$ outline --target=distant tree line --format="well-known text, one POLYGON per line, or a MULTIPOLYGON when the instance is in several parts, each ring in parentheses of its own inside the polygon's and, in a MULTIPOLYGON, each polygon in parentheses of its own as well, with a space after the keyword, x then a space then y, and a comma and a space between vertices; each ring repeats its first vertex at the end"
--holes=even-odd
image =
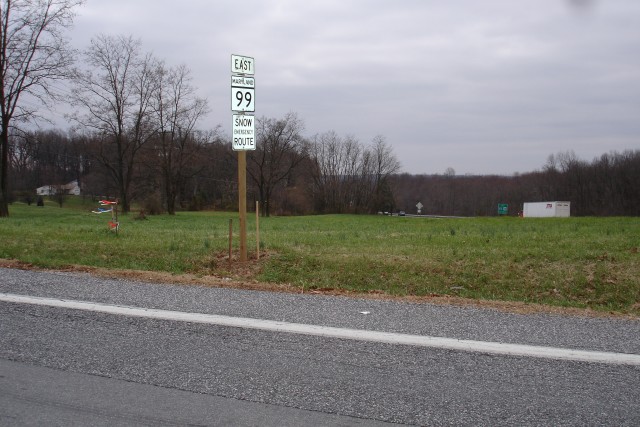
MULTIPOLYGON (((180 138, 162 131, 151 135, 135 151, 135 160, 130 160, 131 149, 121 154, 115 140, 97 132, 64 132, 57 130, 20 132, 12 135, 9 143, 12 200, 32 201, 37 187, 47 185, 57 186, 77 179, 85 196, 120 198, 125 193, 129 208, 134 202, 147 213, 174 213, 178 210, 216 209, 221 210, 237 209, 237 161, 229 140, 218 128, 207 132, 194 130, 180 138)), ((364 213, 390 209, 394 206, 391 178, 400 168, 390 146, 379 136, 369 145, 363 144, 351 137, 342 138, 331 132, 308 139, 302 136, 303 122, 293 112, 280 119, 257 118, 257 150, 248 153, 249 200, 260 202, 262 214, 364 213)))
MULTIPOLYGON (((280 119, 257 118, 258 150, 248 153, 249 201, 261 201, 262 215, 279 214, 407 212, 417 213, 416 203, 422 203, 421 214, 465 216, 493 216, 498 214, 498 204, 509 204, 509 215, 518 215, 524 202, 547 201, 571 201, 572 216, 639 216, 640 211, 640 150, 607 153, 589 162, 580 159, 572 152, 551 155, 541 170, 510 176, 489 175, 485 176, 458 175, 450 168, 443 174, 421 175, 398 173, 400 166, 389 145, 379 135, 369 144, 363 144, 351 137, 342 137, 331 131, 308 138, 302 137, 303 123, 296 114, 289 114, 280 119)), ((229 210, 237 209, 237 163, 228 138, 215 129, 207 132, 193 131, 176 146, 167 147, 167 135, 157 134, 144 144, 131 167, 129 198, 151 214, 156 213, 206 209, 229 210)), ((60 184, 78 180, 85 195, 119 197, 120 185, 113 171, 117 161, 105 155, 105 145, 101 135, 72 133, 51 130, 21 133, 11 136, 10 166, 14 200, 34 200, 36 188, 42 185, 60 184)))
POLYGON ((452 169, 441 175, 418 175, 400 174, 392 178, 396 204, 395 209, 413 213, 417 212, 416 203, 422 203, 422 214, 466 216, 496 216, 498 204, 508 204, 510 215, 517 215, 525 202, 548 201, 571 201, 571 215, 582 216, 640 216, 640 150, 629 150, 622 152, 613 152, 604 154, 590 162, 579 159, 573 151, 550 155, 547 162, 541 170, 512 176, 456 176, 452 169))

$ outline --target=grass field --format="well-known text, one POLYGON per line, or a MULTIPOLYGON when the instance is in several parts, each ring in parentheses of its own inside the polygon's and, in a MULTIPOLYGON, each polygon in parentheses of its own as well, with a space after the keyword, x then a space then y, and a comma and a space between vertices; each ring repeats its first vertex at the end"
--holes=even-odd
MULTIPOLYGON (((640 218, 604 218, 534 219, 510 218, 434 219, 399 217, 338 215, 264 218, 260 220, 261 250, 268 255, 247 269, 227 261, 229 219, 234 218, 236 256, 237 252, 237 213, 183 212, 173 216, 153 216, 146 220, 136 220, 136 213, 121 217, 121 230, 118 236, 108 230, 106 214, 100 215, 89 213, 97 204, 79 199, 70 200, 63 209, 49 201, 45 207, 12 204, 9 218, 0 219, 0 258, 16 260, 42 267, 59 268, 72 265, 231 277, 250 274, 252 279, 267 283, 287 283, 305 290, 336 289, 367 293, 384 293, 392 295, 452 295, 474 299, 526 302, 640 315, 640 218)), ((248 221, 250 258, 255 258, 254 219, 251 214, 248 221)))

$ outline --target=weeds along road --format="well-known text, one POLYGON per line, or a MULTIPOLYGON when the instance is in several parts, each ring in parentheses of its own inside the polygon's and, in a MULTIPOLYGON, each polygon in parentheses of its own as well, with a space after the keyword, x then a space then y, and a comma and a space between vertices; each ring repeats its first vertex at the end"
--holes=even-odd
POLYGON ((174 286, 104 279, 83 274, 41 272, 0 268, 0 425, 59 425, 80 424, 113 425, 383 425, 387 423, 427 425, 640 425, 640 320, 576 317, 545 314, 511 314, 485 309, 308 295, 296 295, 178 285, 174 286), (429 342, 427 346, 401 340, 417 336, 416 342, 429 342), (599 356, 589 363, 580 358, 587 354, 599 356), (518 348, 517 356, 506 350, 518 348))

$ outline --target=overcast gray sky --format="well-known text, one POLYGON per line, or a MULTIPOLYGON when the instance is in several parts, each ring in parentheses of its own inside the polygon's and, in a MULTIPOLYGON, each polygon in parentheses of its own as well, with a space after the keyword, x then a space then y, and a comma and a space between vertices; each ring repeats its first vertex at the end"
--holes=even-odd
POLYGON ((74 47, 85 49, 96 34, 131 35, 142 40, 143 48, 172 65, 186 64, 191 70, 200 95, 208 99, 212 112, 198 127, 209 130, 219 124, 231 134, 230 54, 240 54, 255 57, 256 115, 277 118, 296 111, 306 124, 305 136, 332 130, 367 142, 380 133, 391 144, 406 173, 442 173, 450 166, 459 174, 509 174, 540 169, 550 154, 571 150, 588 162, 605 152, 640 148, 640 0, 320 0, 253 0, 231 1, 195 0, 88 0, 78 14, 71 36, 74 47))

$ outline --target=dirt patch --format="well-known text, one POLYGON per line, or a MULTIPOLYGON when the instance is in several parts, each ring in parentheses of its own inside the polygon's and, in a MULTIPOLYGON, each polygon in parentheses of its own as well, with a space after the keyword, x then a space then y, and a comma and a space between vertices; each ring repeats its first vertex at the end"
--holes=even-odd
MULTIPOLYGON (((263 283, 245 278, 235 278, 220 276, 203 276, 191 274, 174 274, 162 272, 111 269, 73 265, 52 269, 44 269, 31 264, 14 260, 0 259, 0 267, 26 270, 80 272, 111 279, 123 279, 164 284, 181 285, 190 285, 290 293, 301 293, 359 298, 375 300, 390 300, 402 302, 423 303, 469 307, 486 308, 504 312, 520 314, 532 314, 541 313, 574 316, 608 318, 622 318, 640 320, 640 317, 627 314, 612 312, 600 312, 589 309, 555 307, 532 303, 479 300, 470 299, 453 296, 435 294, 424 296, 393 296, 380 291, 373 291, 366 293, 361 293, 332 288, 308 290, 304 291, 299 287, 288 284, 263 283)), ((249 277, 255 268, 255 262, 250 261, 244 266, 239 267, 239 271, 244 272, 240 277, 249 277)))

